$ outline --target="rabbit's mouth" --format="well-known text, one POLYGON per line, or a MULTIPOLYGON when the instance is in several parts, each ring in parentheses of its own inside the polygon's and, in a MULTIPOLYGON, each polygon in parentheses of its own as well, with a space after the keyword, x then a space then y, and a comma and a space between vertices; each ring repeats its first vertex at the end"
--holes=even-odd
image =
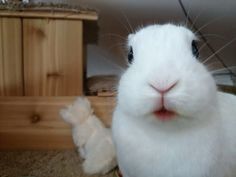
POLYGON ((159 120, 164 121, 172 120, 176 115, 176 112, 169 110, 168 110, 164 107, 163 107, 160 109, 155 111, 154 113, 159 120))

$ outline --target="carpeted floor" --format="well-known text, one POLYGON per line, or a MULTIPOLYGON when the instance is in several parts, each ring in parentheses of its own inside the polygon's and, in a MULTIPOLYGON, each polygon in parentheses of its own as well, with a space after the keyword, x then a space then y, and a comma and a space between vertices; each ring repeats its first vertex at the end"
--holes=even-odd
MULTIPOLYGON (((81 167, 82 161, 75 150, 69 150, 65 151, 26 151, 8 152, 4 151, 0 152, 0 177, 90 177, 87 175, 83 174, 81 167)), ((112 172, 109 174, 102 177, 115 177, 114 172, 112 172)), ((90 176, 93 177, 100 177, 99 175, 97 176, 90 176)))

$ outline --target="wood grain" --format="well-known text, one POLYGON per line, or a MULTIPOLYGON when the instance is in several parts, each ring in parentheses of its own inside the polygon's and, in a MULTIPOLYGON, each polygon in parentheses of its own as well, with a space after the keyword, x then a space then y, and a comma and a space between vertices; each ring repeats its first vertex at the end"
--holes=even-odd
POLYGON ((22 62, 22 38, 21 33, 22 35, 21 24, 21 19, 19 18, 0 18, 0 96, 19 96, 23 95, 23 85, 22 62))
POLYGON ((82 27, 82 21, 66 20, 33 19, 23 19, 24 47, 24 68, 25 92, 26 96, 68 96, 83 95, 83 50, 82 27))
POLYGON ((2 10, 1 12, 0 10, 0 16, 5 17, 14 17, 31 18, 43 18, 60 19, 66 19, 81 20, 85 20, 94 21, 98 20, 98 14, 95 12, 76 13, 72 12, 51 12, 39 11, 35 12, 31 11, 27 12, 7 11, 2 10))
MULTIPOLYGON (((69 126, 59 117, 59 110, 68 105, 72 103, 76 98, 74 97, 0 97, 0 149, 64 149, 71 148, 74 146, 72 142, 71 134, 71 130, 69 126)), ((88 97, 91 102, 96 115, 107 125, 110 125, 113 109, 114 109, 115 101, 114 97, 88 97)))

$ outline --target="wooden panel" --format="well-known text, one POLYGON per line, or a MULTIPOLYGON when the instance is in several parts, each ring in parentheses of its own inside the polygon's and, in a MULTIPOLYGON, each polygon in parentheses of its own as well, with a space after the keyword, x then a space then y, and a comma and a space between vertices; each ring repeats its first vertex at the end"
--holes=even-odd
MULTIPOLYGON (((71 130, 69 126, 59 117, 59 110, 65 106, 71 104, 75 99, 75 97, 9 97, 0 97, 0 149, 61 149, 70 148, 74 147, 71 136, 71 130)), ((91 102, 97 116, 101 118, 108 125, 110 124, 113 110, 115 103, 115 99, 112 97, 88 97, 91 102)))
POLYGON ((44 18, 61 19, 68 19, 85 20, 91 20, 93 21, 98 20, 98 14, 95 12, 90 11, 92 12, 87 11, 83 13, 65 12, 54 12, 36 11, 32 12, 28 11, 23 12, 15 11, 6 11, 2 10, 1 12, 0 10, 0 16, 7 17, 16 17, 33 18, 44 18))
POLYGON ((22 63, 22 39, 21 34, 22 36, 21 23, 21 19, 17 18, 0 18, 0 96, 19 96, 23 95, 23 84, 22 63))
POLYGON ((26 96, 69 96, 82 95, 83 91, 83 70, 82 37, 82 21, 64 20, 29 19, 23 19, 24 37, 24 65, 25 87, 25 92, 26 96))

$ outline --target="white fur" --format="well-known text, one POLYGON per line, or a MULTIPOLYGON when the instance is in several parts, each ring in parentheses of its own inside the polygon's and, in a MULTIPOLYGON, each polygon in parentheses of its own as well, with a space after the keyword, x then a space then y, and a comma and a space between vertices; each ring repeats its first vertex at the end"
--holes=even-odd
POLYGON ((23 3, 29 3, 29 0, 22 0, 23 3))
POLYGON ((192 53, 191 42, 196 39, 195 35, 185 27, 169 24, 164 25, 153 25, 142 29, 129 37, 128 45, 132 46, 134 54, 134 61, 123 75, 120 81, 118 91, 118 101, 116 109, 114 113, 112 129, 117 155, 119 165, 124 177, 231 177, 236 176, 236 173, 232 170, 236 168, 236 97, 218 92, 213 78, 207 70, 195 57, 192 53), (153 112, 157 109, 161 107, 161 95, 148 84, 156 85, 161 88, 165 88, 178 80, 178 84, 171 91, 166 94, 165 101, 165 107, 178 113, 174 120, 164 121, 157 119, 153 112))
POLYGON ((86 98, 81 97, 76 100, 73 105, 68 106, 68 108, 61 110, 60 114, 64 120, 68 123, 72 125, 72 134, 75 145, 77 146, 81 156, 84 160, 83 167, 84 171, 88 174, 104 174, 108 172, 115 167, 117 163, 116 161, 115 152, 111 136, 111 132, 110 129, 105 128, 101 121, 94 115, 89 102, 86 98))

